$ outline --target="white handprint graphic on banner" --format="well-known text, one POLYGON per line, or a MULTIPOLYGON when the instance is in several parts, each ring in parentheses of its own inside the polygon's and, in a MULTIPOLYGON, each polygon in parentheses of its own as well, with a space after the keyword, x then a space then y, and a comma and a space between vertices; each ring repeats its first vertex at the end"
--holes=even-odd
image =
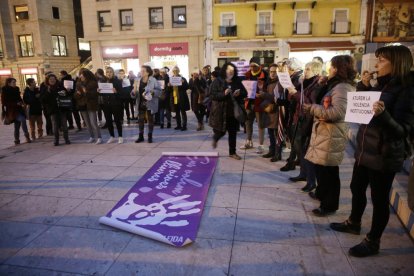
POLYGON ((122 220, 127 220, 128 223, 138 226, 145 225, 166 225, 172 227, 176 227, 185 226, 189 224, 188 220, 183 219, 175 220, 169 220, 178 216, 183 216, 198 213, 202 210, 195 207, 201 203, 201 201, 195 201, 191 202, 187 201, 182 201, 190 197, 190 195, 185 195, 169 198, 158 203, 154 203, 147 205, 140 205, 135 203, 134 200, 140 195, 137 193, 132 193, 128 196, 128 200, 121 206, 111 213, 111 218, 122 220), (175 211, 179 209, 187 209, 180 211, 175 211))

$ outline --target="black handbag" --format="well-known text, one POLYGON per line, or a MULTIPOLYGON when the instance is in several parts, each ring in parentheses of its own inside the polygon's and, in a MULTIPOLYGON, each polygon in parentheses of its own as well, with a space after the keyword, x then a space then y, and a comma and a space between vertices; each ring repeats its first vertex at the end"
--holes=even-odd
POLYGON ((246 114, 244 110, 239 104, 233 96, 232 99, 234 110, 234 116, 238 122, 243 123, 246 121, 246 114))

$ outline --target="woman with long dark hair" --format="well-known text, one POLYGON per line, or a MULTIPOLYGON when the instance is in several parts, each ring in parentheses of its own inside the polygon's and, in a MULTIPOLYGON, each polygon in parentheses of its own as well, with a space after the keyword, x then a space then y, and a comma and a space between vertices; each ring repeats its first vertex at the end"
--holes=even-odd
POLYGON ((96 142, 96 144, 101 144, 102 140, 100 130, 98 126, 97 121, 98 99, 99 95, 97 90, 98 86, 95 75, 89 70, 85 68, 82 68, 79 73, 79 79, 76 84, 76 92, 74 96, 76 100, 77 105, 77 109, 81 112, 83 119, 88 129, 90 136, 88 143, 96 142))
POLYGON ((137 79, 135 82, 134 88, 131 94, 132 98, 136 98, 136 108, 138 113, 139 133, 138 139, 134 143, 140 143, 144 141, 144 135, 145 119, 148 123, 148 143, 153 143, 154 117, 158 110, 159 98, 161 95, 161 88, 157 80, 153 76, 153 71, 149 65, 145 65, 141 67, 141 78, 137 79))
MULTIPOLYGON (((122 84, 120 80, 115 76, 114 69, 111 67, 107 67, 105 73, 105 78, 101 82, 109 83, 113 83, 113 89, 112 93, 101 93, 100 95, 102 98, 103 105, 103 109, 107 127, 110 134, 110 137, 107 142, 109 144, 115 142, 115 137, 113 124, 114 120, 117 128, 118 136, 118 144, 122 144, 123 142, 122 130, 123 110, 122 100, 121 96, 122 84)), ((100 91, 98 88, 98 92, 100 91)))
POLYGON ((316 195, 320 202, 320 207, 312 211, 317 216, 325 216, 333 214, 338 210, 339 206, 340 187, 339 166, 342 162, 347 141, 347 123, 344 122, 347 104, 347 93, 351 91, 355 91, 355 85, 354 80, 356 76, 356 72, 354 68, 354 61, 352 57, 347 55, 340 55, 332 58, 327 82, 322 88, 314 104, 303 104, 303 110, 314 117, 312 132, 308 149, 305 158, 309 161, 315 164, 315 172, 318 185, 316 195))
POLYGON ((397 46, 393 45, 377 49, 375 54, 378 59, 376 66, 378 73, 378 87, 370 87, 370 91, 382 91, 380 99, 373 106, 374 118, 366 125, 360 125, 357 135, 357 145, 355 153, 355 163, 351 182, 352 200, 352 210, 348 219, 342 223, 332 223, 331 228, 336 231, 360 235, 361 228, 361 219, 367 204, 366 191, 369 184, 371 188, 371 195, 373 206, 373 212, 371 228, 365 239, 359 244, 351 248, 349 252, 352 256, 363 257, 378 254, 380 246, 380 239, 389 219, 389 196, 393 181, 397 172, 401 170, 404 159, 408 157, 409 147, 407 139, 414 129, 414 87, 413 74, 410 70, 413 65, 413 58, 409 49, 401 45, 397 46))
POLYGON ((15 145, 20 144, 20 127, 21 127, 28 143, 31 142, 27 126, 23 100, 21 97, 20 90, 18 86, 16 86, 16 79, 12 78, 8 78, 4 87, 2 87, 1 99, 2 105, 2 119, 8 124, 14 123, 14 141, 15 145))
POLYGON ((213 140, 213 148, 217 148, 217 143, 228 131, 229 155, 230 157, 236 160, 241 160, 241 158, 236 152, 236 147, 237 133, 240 123, 235 117, 234 112, 234 104, 238 104, 242 109, 244 100, 247 96, 247 93, 238 76, 237 69, 232 63, 225 63, 223 66, 219 77, 212 82, 210 89, 211 109, 209 121, 209 125, 213 128, 214 133, 213 140))
POLYGON ((66 144, 70 144, 68 133, 67 118, 68 111, 70 111, 73 105, 71 98, 68 92, 58 80, 55 74, 48 74, 45 80, 46 89, 41 96, 41 103, 45 106, 45 110, 50 117, 51 117, 54 136, 54 145, 57 146, 59 145, 59 129, 61 128, 63 132, 63 136, 66 144))

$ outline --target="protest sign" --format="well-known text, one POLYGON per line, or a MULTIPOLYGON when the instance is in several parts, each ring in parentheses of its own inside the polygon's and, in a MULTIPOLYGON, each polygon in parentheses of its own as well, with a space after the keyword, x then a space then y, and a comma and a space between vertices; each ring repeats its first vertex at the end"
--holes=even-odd
POLYGON ((98 83, 98 88, 100 89, 99 93, 114 93, 113 90, 113 84, 111 83, 98 83))
POLYGON ((72 90, 74 87, 74 81, 70 80, 64 80, 63 86, 68 90, 72 90))
POLYGON ((257 86, 257 81, 243 80, 242 83, 245 88, 247 92, 249 100, 250 99, 254 99, 256 98, 257 86))
POLYGON ((368 92, 364 91, 362 92, 348 92, 347 97, 347 108, 346 112, 345 121, 348 122, 363 124, 368 124, 374 116, 373 108, 373 104, 380 99, 381 92, 377 91, 372 91, 368 92))
POLYGON ((181 86, 182 84, 182 78, 180 77, 170 77, 170 82, 172 86, 181 86))
POLYGON ((165 88, 165 81, 163 80, 158 80, 158 84, 159 84, 162 90, 166 89, 165 88))
POLYGON ((279 72, 277 73, 279 81, 282 87, 285 89, 289 88, 294 87, 294 86, 291 80, 290 76, 288 72, 279 72))

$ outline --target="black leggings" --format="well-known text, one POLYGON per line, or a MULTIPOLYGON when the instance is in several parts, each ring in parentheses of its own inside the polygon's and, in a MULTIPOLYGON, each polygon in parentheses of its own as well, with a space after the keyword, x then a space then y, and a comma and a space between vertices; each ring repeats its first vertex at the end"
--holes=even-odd
MULTIPOLYGON (((231 155, 236 154, 236 150, 237 134, 239 123, 234 117, 230 117, 228 118, 227 119, 227 130, 228 134, 229 154, 231 155)), ((213 140, 218 141, 227 133, 219 130, 213 129, 214 133, 213 140)))
POLYGON ((316 196, 320 199, 321 203, 319 207, 325 210, 331 212, 338 210, 339 206, 340 188, 339 166, 327 166, 315 165, 315 169, 316 177, 318 184, 316 192, 316 196))
POLYGON ((154 116, 151 112, 150 110, 139 110, 138 113, 139 131, 140 135, 144 133, 145 123, 145 119, 147 120, 148 124, 148 133, 151 134, 153 133, 154 125, 154 116))
POLYGON ((185 110, 178 104, 179 105, 175 105, 176 117, 177 127, 187 127, 187 115, 185 110))
POLYGON ((371 188, 371 197, 373 205, 373 212, 371 229, 368 235, 370 239, 378 240, 380 239, 385 228, 388 223, 390 214, 389 205, 389 195, 396 172, 386 172, 370 169, 366 167, 356 165, 355 163, 351 182, 352 202, 352 209, 350 219, 352 223, 360 223, 367 204, 366 190, 369 184, 371 188))
POLYGON ((123 113, 123 109, 122 105, 104 105, 103 109, 105 117, 107 127, 111 137, 114 137, 114 131, 113 122, 115 121, 119 137, 122 137, 122 127, 123 113))

